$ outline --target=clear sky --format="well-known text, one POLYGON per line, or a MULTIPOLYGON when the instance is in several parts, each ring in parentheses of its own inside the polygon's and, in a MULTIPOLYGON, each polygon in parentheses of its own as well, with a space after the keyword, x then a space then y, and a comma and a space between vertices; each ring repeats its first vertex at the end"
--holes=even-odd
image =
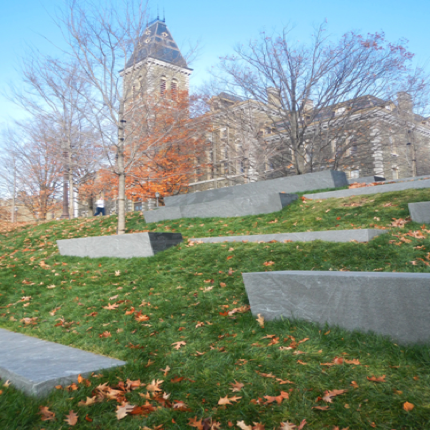
MULTIPOLYGON (((165 9, 166 23, 179 46, 186 52, 188 45, 200 42, 200 56, 191 66, 194 70, 191 80, 191 86, 198 86, 208 78, 207 70, 217 63, 219 57, 231 53, 234 46, 239 43, 244 43, 257 36, 261 30, 273 31, 280 30, 287 25, 294 25, 294 37, 298 40, 306 42, 314 27, 327 19, 329 32, 333 37, 337 37, 350 30, 358 30, 364 33, 384 31, 388 40, 394 42, 401 38, 409 39, 409 50, 416 54, 415 62, 430 71, 430 0, 213 0, 152 0, 150 6, 152 11, 150 19, 156 17, 158 4, 161 18, 165 9)), ((12 81, 18 85, 20 81, 16 71, 19 60, 25 54, 28 44, 46 53, 54 52, 53 46, 44 38, 60 43, 61 35, 50 17, 61 4, 63 0, 0 0, 0 50, 1 54, 0 81, 0 93, 12 81)), ((0 94, 0 127, 14 118, 22 117, 22 112, 0 94)))

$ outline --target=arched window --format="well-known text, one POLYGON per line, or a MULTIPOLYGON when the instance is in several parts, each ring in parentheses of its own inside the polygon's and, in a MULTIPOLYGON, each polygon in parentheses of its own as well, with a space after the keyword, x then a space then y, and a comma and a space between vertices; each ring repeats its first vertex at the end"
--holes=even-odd
POLYGON ((160 84, 160 95, 164 95, 166 91, 166 77, 162 76, 164 77, 161 77, 160 84))
POLYGON ((177 99, 178 83, 179 82, 175 79, 173 79, 171 83, 171 93, 172 99, 177 99))

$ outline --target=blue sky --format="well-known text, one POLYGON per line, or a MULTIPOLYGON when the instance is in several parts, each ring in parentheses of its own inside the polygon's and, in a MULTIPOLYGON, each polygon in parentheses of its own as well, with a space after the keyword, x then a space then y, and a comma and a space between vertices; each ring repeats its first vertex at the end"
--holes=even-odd
MULTIPOLYGON (((272 31, 280 30, 287 25, 294 25, 294 38, 300 41, 306 42, 314 26, 319 24, 326 18, 328 22, 328 31, 333 37, 337 37, 351 30, 358 30, 364 33, 384 31, 388 40, 395 41, 401 38, 409 39, 409 50, 416 54, 415 62, 430 71, 430 0, 242 0, 155 0, 150 3, 151 11, 150 20, 157 15, 157 4, 162 15, 165 9, 166 23, 179 46, 186 51, 188 46, 199 41, 200 53, 198 58, 191 66, 194 70, 190 85, 196 87, 208 78, 208 69, 217 63, 219 57, 231 53, 234 46, 239 43, 245 43, 258 35, 261 30, 272 31)), ((20 81, 16 71, 20 58, 25 55, 28 44, 44 52, 54 53, 54 48, 45 38, 60 43, 61 35, 50 17, 61 4, 63 0, 1 0, 0 21, 0 48, 1 56, 0 79, 0 92, 4 90, 12 80, 18 86, 20 81)), ((22 117, 22 112, 0 94, 0 126, 14 119, 22 117)))

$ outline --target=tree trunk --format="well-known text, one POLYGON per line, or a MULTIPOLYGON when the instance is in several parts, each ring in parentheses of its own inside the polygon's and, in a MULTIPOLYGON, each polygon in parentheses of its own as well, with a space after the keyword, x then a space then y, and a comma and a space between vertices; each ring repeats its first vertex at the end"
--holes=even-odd
POLYGON ((125 234, 125 182, 124 159, 124 152, 118 148, 118 173, 119 171, 118 178, 118 222, 117 231, 118 235, 125 234))
POLYGON ((70 149, 68 153, 68 154, 69 180, 69 217, 70 219, 74 218, 75 201, 74 188, 74 184, 72 170, 72 154, 70 149))

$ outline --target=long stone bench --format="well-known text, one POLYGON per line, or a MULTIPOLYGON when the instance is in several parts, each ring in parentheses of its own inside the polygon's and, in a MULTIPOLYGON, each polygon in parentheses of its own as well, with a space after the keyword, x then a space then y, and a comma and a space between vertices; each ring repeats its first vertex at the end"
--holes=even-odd
POLYGON ((146 223, 183 218, 193 218, 198 217, 202 218, 213 217, 236 217, 240 216, 264 214, 275 212, 280 210, 298 198, 296 194, 272 193, 266 193, 259 195, 251 195, 247 197, 231 198, 214 201, 210 201, 205 203, 189 204, 182 206, 167 206, 150 211, 143 212, 146 223))
POLYGON ((253 315, 261 314, 267 320, 282 318, 300 319, 322 324, 338 326, 348 330, 372 331, 378 334, 389 336, 396 341, 403 343, 428 343, 430 339, 430 273, 343 272, 321 271, 280 271, 278 272, 244 273, 243 278, 253 315))
POLYGON ((164 199, 166 207, 183 206, 193 204, 233 198, 241 198, 256 195, 260 196, 269 193, 286 193, 290 194, 318 189, 335 188, 346 186, 348 185, 348 181, 344 172, 327 170, 319 172, 285 177, 270 180, 255 182, 199 192, 166 197, 164 199))
POLYGON ((94 372, 126 364, 126 362, 63 345, 12 332, 4 329, 0 329, 0 377, 11 382, 14 387, 21 390, 30 395, 43 396, 47 394, 57 385, 66 385, 77 381, 79 373, 83 378, 94 372))
POLYGON ((409 203, 408 206, 410 214, 412 221, 420 223, 430 223, 430 202, 419 202, 415 203, 409 203))
POLYGON ((156 233, 148 232, 146 233, 138 233, 119 235, 91 237, 61 240, 57 240, 57 244, 61 255, 96 258, 105 257, 127 258, 138 257, 150 257, 182 242, 182 235, 179 233, 156 233))
POLYGON ((415 189, 430 188, 430 179, 424 179, 422 180, 413 180, 402 182, 395 182, 397 183, 379 185, 368 187, 359 188, 325 192, 320 193, 306 194, 303 196, 309 199, 316 199, 341 198, 355 196, 391 192, 396 191, 400 191, 410 189, 415 189))
POLYGON ((363 242, 367 242, 378 236, 387 232, 386 230, 376 229, 358 229, 356 230, 342 230, 320 231, 307 232, 287 233, 279 233, 255 235, 233 236, 195 238, 189 239, 190 242, 205 243, 239 242, 269 242, 276 241, 280 242, 289 241, 294 241, 307 242, 317 240, 332 242, 347 242, 352 241, 363 242))

